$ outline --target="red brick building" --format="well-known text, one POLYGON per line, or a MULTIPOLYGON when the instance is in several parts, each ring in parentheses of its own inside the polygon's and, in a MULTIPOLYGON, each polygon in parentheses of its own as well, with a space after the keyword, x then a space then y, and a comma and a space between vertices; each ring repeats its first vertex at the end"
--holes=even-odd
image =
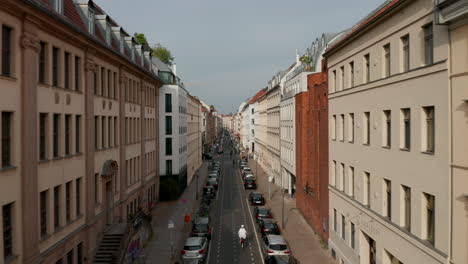
POLYGON ((296 102, 296 165, 297 188, 296 199, 297 206, 307 221, 320 236, 323 241, 327 244, 329 227, 328 214, 328 105, 328 101, 327 97, 328 91, 327 74, 326 70, 322 72, 308 75, 308 87, 307 92, 297 94, 295 98, 296 102))

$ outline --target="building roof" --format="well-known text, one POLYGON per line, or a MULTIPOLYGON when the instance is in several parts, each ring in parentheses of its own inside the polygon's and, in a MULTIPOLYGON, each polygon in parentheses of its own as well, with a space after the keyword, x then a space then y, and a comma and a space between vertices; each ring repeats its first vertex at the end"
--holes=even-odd
POLYGON ((391 10, 406 0, 386 0, 385 2, 375 9, 365 17, 348 30, 348 34, 345 34, 330 47, 325 52, 324 56, 327 56, 337 50, 342 46, 350 39, 359 33, 386 14, 391 10))
POLYGON ((249 104, 252 104, 256 102, 260 97, 266 93, 267 88, 264 88, 262 89, 256 93, 249 102, 249 104))
POLYGON ((130 43, 124 40, 123 41, 125 51, 121 52, 118 38, 115 36, 114 29, 118 29, 123 37, 129 36, 103 9, 92 0, 64 0, 63 14, 56 12, 50 0, 21 0, 24 2, 64 24, 70 27, 76 32, 89 38, 94 41, 99 43, 103 47, 113 51, 113 53, 118 55, 154 77, 156 79, 160 79, 155 73, 151 71, 150 65, 146 63, 141 64, 145 51, 151 51, 148 45, 143 45, 141 53, 135 51, 135 55, 133 59, 130 52, 138 43, 132 37, 130 43), (91 7, 95 14, 94 34, 91 34, 87 27, 88 23, 88 18, 82 8, 84 6, 91 7), (106 30, 98 20, 104 18, 111 28, 111 37, 109 45, 105 39, 105 34, 106 30))

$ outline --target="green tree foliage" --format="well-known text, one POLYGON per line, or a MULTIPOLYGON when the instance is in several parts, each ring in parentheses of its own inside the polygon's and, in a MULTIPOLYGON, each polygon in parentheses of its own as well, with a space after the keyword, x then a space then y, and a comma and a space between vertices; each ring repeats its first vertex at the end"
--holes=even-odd
POLYGON ((139 43, 143 45, 144 44, 148 44, 146 37, 144 34, 145 33, 135 33, 134 36, 135 40, 139 43))
POLYGON ((160 44, 156 44, 153 48, 153 52, 152 54, 158 58, 163 62, 170 65, 173 63, 174 58, 171 53, 170 50, 160 44))

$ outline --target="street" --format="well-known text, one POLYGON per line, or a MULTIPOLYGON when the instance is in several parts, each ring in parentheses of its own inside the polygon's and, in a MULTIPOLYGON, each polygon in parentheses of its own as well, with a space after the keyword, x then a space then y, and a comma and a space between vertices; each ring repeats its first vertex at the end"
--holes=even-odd
POLYGON ((241 183, 238 166, 233 166, 232 161, 227 153, 220 156, 222 167, 221 179, 216 204, 212 211, 213 227, 213 236, 210 247, 208 262, 209 264, 226 263, 262 263, 258 237, 255 231, 256 227, 253 223, 251 208, 247 203, 247 197, 249 192, 245 191, 241 183), (247 228, 248 235, 245 248, 240 247, 239 239, 237 232, 242 224, 247 228))

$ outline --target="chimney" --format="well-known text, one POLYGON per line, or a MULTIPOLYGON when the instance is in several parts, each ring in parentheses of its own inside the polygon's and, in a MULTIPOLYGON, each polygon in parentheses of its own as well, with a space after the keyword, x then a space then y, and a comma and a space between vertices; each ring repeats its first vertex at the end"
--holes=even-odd
POLYGON ((174 75, 177 76, 177 72, 176 63, 174 63, 172 67, 174 75))

